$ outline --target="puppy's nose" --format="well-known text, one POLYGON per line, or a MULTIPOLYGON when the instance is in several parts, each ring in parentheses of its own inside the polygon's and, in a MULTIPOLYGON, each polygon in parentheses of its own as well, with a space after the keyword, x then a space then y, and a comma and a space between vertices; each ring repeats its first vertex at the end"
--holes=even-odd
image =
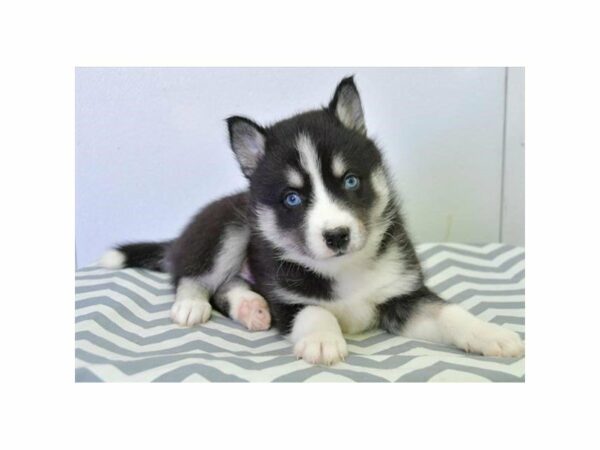
POLYGON ((342 251, 346 249, 348 245, 350 239, 350 235, 348 227, 340 227, 323 232, 323 236, 326 244, 330 249, 338 251, 342 251))

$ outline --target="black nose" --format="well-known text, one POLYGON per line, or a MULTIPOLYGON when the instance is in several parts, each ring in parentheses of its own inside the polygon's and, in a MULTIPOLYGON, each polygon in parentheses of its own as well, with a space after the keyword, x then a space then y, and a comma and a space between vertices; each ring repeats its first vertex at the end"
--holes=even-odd
POLYGON ((333 250, 341 251, 345 250, 348 245, 350 237, 349 234, 349 229, 346 227, 339 227, 334 229, 323 232, 323 236, 328 247, 333 250))

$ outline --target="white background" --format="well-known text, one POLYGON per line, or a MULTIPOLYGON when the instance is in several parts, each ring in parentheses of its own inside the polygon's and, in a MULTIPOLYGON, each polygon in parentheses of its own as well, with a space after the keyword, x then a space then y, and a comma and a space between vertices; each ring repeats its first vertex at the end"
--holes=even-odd
POLYGON ((1 90, 0 181, 5 241, 0 267, 4 276, 1 339, 3 351, 1 381, 3 432, 0 436, 1 448, 27 449, 54 446, 65 448, 262 448, 431 448, 435 449, 598 448, 596 404, 598 396, 597 327, 600 308, 596 300, 600 219, 598 212, 600 135, 597 131, 600 77, 596 43, 600 38, 594 2, 572 1, 568 6, 562 2, 480 1, 363 2, 303 1, 303 8, 287 9, 279 2, 222 2, 210 8, 173 0, 168 4, 146 1, 136 4, 107 0, 95 9, 84 1, 3 3, 0 18, 0 37, 4 46, 1 90), (525 384, 349 385, 189 385, 75 384, 73 351, 74 191, 74 65, 185 65, 257 65, 526 65, 527 75, 527 380, 525 384))
POLYGON ((125 241, 169 239, 176 236, 192 214, 204 204, 246 186, 230 151, 224 119, 231 115, 245 115, 265 125, 305 110, 326 105, 340 79, 353 73, 362 96, 369 133, 383 149, 404 203, 408 225, 416 242, 453 242, 482 243, 502 241, 523 246, 524 240, 524 159, 523 134, 524 70, 499 68, 80 68, 76 70, 76 236, 78 267, 94 262, 108 246, 125 241))

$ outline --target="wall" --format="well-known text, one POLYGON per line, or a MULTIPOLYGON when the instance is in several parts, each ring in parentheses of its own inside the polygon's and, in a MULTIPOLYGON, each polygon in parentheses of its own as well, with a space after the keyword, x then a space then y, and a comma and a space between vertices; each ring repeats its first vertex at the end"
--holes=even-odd
POLYGON ((327 103, 339 79, 353 73, 362 96, 369 132, 383 148, 404 202, 409 227, 416 241, 497 242, 500 238, 520 244, 522 195, 518 194, 521 172, 515 171, 506 177, 508 165, 521 164, 519 147, 520 97, 507 102, 508 87, 519 92, 518 76, 509 78, 505 68, 335 68, 237 69, 215 68, 80 68, 76 70, 76 244, 78 267, 94 262, 108 246, 125 241, 165 239, 175 236, 193 213, 205 202, 244 187, 245 183, 229 149, 224 118, 234 114, 247 115, 264 125, 303 110, 327 103), (515 187, 506 195, 504 187, 515 187))
POLYGON ((525 205, 524 201, 525 193, 525 132, 524 128, 525 112, 525 73, 524 68, 509 68, 507 72, 506 97, 505 135, 503 175, 501 236, 500 241, 521 245, 525 244, 525 205))

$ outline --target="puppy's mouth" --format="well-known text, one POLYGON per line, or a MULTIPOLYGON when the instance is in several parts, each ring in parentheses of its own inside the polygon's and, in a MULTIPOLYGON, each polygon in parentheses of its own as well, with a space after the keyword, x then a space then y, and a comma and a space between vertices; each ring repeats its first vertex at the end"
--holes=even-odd
POLYGON ((317 255, 313 254, 311 255, 314 259, 324 261, 322 260, 338 259, 342 258, 346 256, 350 256, 358 252, 363 249, 366 243, 366 238, 360 245, 355 247, 351 245, 349 248, 343 249, 331 250, 331 253, 326 255, 317 255))
POLYGON ((324 261, 336 259, 344 259, 344 257, 349 257, 361 251, 366 246, 368 239, 368 233, 364 226, 352 227, 336 227, 315 235, 315 233, 308 235, 306 241, 302 243, 305 251, 306 255, 315 260, 324 261))

